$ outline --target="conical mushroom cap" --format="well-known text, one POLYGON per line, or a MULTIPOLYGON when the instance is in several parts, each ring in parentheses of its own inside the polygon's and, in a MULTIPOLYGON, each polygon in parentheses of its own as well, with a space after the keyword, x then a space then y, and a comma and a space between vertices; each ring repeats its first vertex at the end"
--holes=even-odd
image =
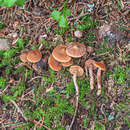
POLYGON ((98 68, 104 71, 106 71, 106 67, 103 61, 99 62, 94 62, 93 64, 98 68))
POLYGON ((70 67, 69 72, 74 75, 75 74, 78 76, 82 76, 84 72, 83 68, 77 65, 74 65, 70 67))
POLYGON ((27 53, 23 52, 25 53, 21 53, 20 58, 22 62, 26 63, 28 61, 27 58, 27 53))
POLYGON ((29 52, 28 50, 27 56, 27 60, 32 63, 36 63, 36 62, 40 61, 40 60, 42 57, 42 55, 40 51, 38 50, 30 50, 29 52))
POLYGON ((59 71, 63 68, 62 67, 59 62, 56 61, 52 55, 51 54, 48 60, 48 63, 51 69, 55 71, 59 71))
POLYGON ((86 53, 86 49, 85 45, 78 42, 72 42, 68 44, 66 50, 67 55, 71 57, 78 58, 82 56, 86 53))
POLYGON ((68 62, 62 62, 61 65, 65 67, 67 67, 73 64, 73 60, 72 59, 68 62))
POLYGON ((52 54, 56 61, 57 60, 59 62, 69 62, 71 60, 71 56, 70 58, 66 53, 66 46, 64 45, 59 45, 55 48, 54 49, 52 53, 52 54))

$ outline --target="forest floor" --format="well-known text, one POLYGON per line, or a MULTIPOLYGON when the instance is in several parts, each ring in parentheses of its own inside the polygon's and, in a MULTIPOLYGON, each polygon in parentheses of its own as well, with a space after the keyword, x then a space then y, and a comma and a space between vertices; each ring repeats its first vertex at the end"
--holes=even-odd
POLYGON ((7 39, 3 44, 7 44, 5 49, 0 50, 0 130, 8 129, 7 130, 19 129, 26 130, 32 129, 45 130, 69 130, 76 107, 76 94, 72 76, 69 71, 69 67, 62 67, 62 71, 53 71, 48 64, 48 59, 56 46, 62 44, 67 45, 71 42, 79 42, 85 45, 87 52, 80 58, 73 58, 73 64, 81 66, 84 70, 83 76, 77 78, 77 83, 79 87, 79 101, 75 119, 71 129, 74 130, 130 130, 130 106, 129 102, 130 92, 128 88, 130 85, 130 55, 129 30, 130 14, 128 4, 128 2, 124 0, 85 0, 40 0, 27 0, 24 7, 20 7, 16 5, 10 8, 4 7, 0 7, 0 40, 7 39), (93 70, 94 78, 94 89, 91 91, 90 82, 90 77, 85 75, 85 60, 92 59, 96 61, 103 61, 106 67, 106 71, 102 71, 101 78, 101 94, 97 96, 98 86, 96 77, 97 73, 97 69, 93 70), (20 59, 21 53, 34 49, 40 49, 42 55, 45 67, 41 72, 39 69, 34 69, 30 63, 23 63, 20 59), (78 38, 74 35, 77 30, 79 30, 83 37, 78 38))

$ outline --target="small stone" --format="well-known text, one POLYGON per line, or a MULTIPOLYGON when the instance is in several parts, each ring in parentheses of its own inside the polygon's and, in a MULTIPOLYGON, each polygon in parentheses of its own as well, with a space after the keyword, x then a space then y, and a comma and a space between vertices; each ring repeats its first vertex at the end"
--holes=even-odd
POLYGON ((91 53, 95 51, 94 50, 93 47, 89 46, 87 48, 87 52, 91 53))
POLYGON ((75 37, 80 38, 81 38, 83 34, 82 33, 80 30, 78 30, 74 32, 75 37))
POLYGON ((0 39, 0 50, 9 50, 9 41, 6 39, 0 39))

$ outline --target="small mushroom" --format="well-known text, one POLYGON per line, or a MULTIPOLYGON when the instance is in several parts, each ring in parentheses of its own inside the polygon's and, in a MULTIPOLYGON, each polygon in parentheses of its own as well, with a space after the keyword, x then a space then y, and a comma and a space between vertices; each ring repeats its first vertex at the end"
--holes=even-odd
POLYGON ((28 61, 27 58, 27 53, 23 52, 25 53, 21 53, 20 58, 22 62, 26 63, 28 61))
POLYGON ((38 50, 30 50, 29 52, 28 50, 27 56, 27 60, 32 63, 35 63, 41 60, 42 56, 41 52, 38 50))
POLYGON ((70 58, 66 53, 66 46, 64 45, 59 45, 55 48, 54 49, 52 53, 52 54, 56 61, 61 62, 69 62, 71 60, 71 56, 70 58))
POLYGON ((78 58, 82 56, 86 53, 86 49, 85 45, 78 42, 72 42, 68 44, 66 50, 67 55, 71 57, 78 58))
POLYGON ((83 35, 82 31, 78 30, 74 32, 75 37, 80 38, 83 36, 83 35))
POLYGON ((58 63, 52 55, 51 54, 48 60, 48 63, 51 69, 55 71, 59 71, 63 68, 62 67, 59 62, 58 63))
POLYGON ((97 73, 97 84, 98 88, 97 95, 98 97, 101 93, 101 70, 106 71, 106 67, 103 61, 99 62, 94 62, 94 65, 98 68, 97 73))
POLYGON ((69 71, 72 75, 73 73, 73 81, 75 86, 76 92, 76 105, 75 114, 74 115, 71 123, 69 129, 70 130, 74 122, 76 115, 78 107, 79 93, 79 89, 78 85, 76 81, 76 77, 78 76, 82 76, 84 72, 82 68, 81 67, 77 65, 74 65, 70 67, 69 71))
POLYGON ((93 64, 95 61, 91 59, 89 59, 85 62, 85 66, 86 76, 88 76, 88 70, 89 68, 90 81, 90 85, 91 91, 94 87, 94 82, 93 69, 94 68, 93 64))
POLYGON ((46 63, 43 61, 41 52, 40 52, 40 50, 30 50, 30 51, 28 51, 28 53, 27 53, 27 59, 29 62, 35 64, 35 65, 32 66, 35 70, 40 70, 40 72, 44 69, 46 68, 46 63), (37 66, 37 67, 36 67, 37 66), (36 69, 37 68, 37 69, 36 69))
POLYGON ((61 65, 65 67, 67 67, 73 64, 73 60, 72 59, 68 62, 62 62, 61 65))

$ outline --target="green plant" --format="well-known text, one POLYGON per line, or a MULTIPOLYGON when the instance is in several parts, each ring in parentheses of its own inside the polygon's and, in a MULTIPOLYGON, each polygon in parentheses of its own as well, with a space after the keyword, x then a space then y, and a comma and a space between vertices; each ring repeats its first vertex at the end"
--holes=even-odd
POLYGON ((107 45, 109 44, 108 41, 105 41, 105 43, 101 45, 99 45, 99 49, 97 49, 96 53, 99 54, 108 52, 112 54, 114 52, 112 48, 108 48, 107 45))
POLYGON ((90 15, 86 15, 84 16, 83 16, 81 20, 83 23, 77 25, 77 29, 84 31, 84 30, 96 27, 98 24, 98 23, 93 21, 90 15))
POLYGON ((124 69, 123 69, 119 66, 120 67, 116 67, 115 66, 114 71, 113 77, 114 79, 117 83, 118 84, 124 84, 126 80, 126 73, 124 69))
POLYGON ((0 0, 0 6, 12 7, 15 3, 19 6, 24 6, 24 4, 25 0, 0 0))
POLYGON ((70 16, 71 14, 71 10, 66 8, 66 2, 64 5, 64 9, 61 11, 54 10, 51 14, 51 16, 54 20, 58 21, 59 26, 63 28, 68 28, 68 23, 67 16, 70 16))
POLYGON ((5 26, 5 24, 1 23, 0 24, 0 29, 3 29, 5 26))
POLYGON ((7 83, 5 78, 1 77, 0 78, 0 89, 4 89, 6 87, 7 83))

